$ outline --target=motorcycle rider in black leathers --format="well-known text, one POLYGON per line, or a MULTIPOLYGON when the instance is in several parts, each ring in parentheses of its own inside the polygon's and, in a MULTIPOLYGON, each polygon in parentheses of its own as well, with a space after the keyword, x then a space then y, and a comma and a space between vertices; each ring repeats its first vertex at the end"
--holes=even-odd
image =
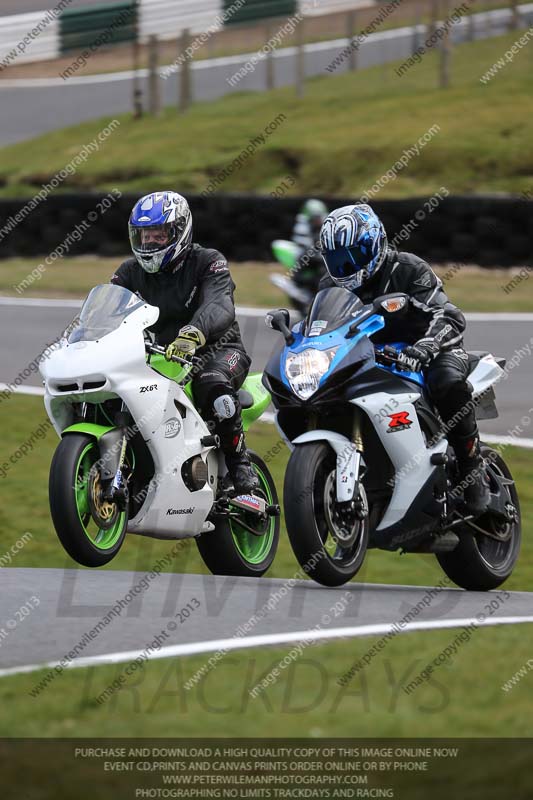
POLYGON ((366 304, 387 293, 402 292, 409 296, 408 311, 387 322, 386 328, 372 338, 375 343, 403 342, 410 345, 399 355, 405 366, 415 370, 423 368, 432 400, 446 426, 448 440, 455 450, 466 503, 472 514, 479 515, 485 511, 490 500, 489 488, 480 451, 479 434, 472 399, 472 388, 468 381, 469 358, 462 346, 466 323, 463 313, 450 302, 439 279, 427 263, 413 254, 398 252, 389 246, 384 226, 371 208, 364 203, 340 208, 332 212, 325 221, 321 233, 321 250, 329 274, 321 280, 320 289, 335 285, 350 289, 366 304))
POLYGON ((213 432, 218 434, 234 491, 237 495, 252 494, 259 485, 246 449, 238 392, 248 373, 251 361, 245 350, 236 318, 233 295, 235 287, 225 257, 215 249, 205 248, 192 242, 192 214, 185 198, 174 192, 159 192, 142 197, 133 209, 129 223, 130 240, 134 257, 125 261, 111 278, 111 282, 137 293, 148 303, 161 309, 159 319, 150 329, 154 334, 158 343, 166 346, 166 357, 191 357, 197 352, 201 361, 193 369, 193 393, 199 410, 213 432))

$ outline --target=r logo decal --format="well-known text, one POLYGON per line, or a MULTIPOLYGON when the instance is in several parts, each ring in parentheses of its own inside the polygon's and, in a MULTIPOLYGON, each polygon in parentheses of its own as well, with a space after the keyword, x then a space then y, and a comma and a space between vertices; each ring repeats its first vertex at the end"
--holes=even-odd
POLYGON ((404 412, 399 412, 389 415, 390 421, 388 428, 388 432, 394 432, 404 430, 409 428, 414 422, 409 418, 409 412, 403 411, 404 412))

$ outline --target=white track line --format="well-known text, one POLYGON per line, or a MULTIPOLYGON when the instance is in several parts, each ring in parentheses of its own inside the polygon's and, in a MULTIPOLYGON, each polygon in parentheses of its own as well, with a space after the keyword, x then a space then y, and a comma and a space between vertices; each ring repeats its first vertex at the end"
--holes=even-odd
POLYGON ((469 312, 465 314, 467 321, 476 322, 529 322, 533 321, 533 313, 529 312, 497 312, 493 313, 489 312, 469 312))
MULTIPOLYGON (((127 81, 134 79, 136 75, 140 78, 147 78, 150 72, 144 68, 137 71, 130 70, 86 76, 72 76, 66 79, 60 77, 7 79, 0 80, 0 89, 11 89, 64 87, 68 85, 87 85, 127 81)), ((237 66, 245 64, 252 58, 257 56, 256 51, 232 56, 196 60, 191 63, 191 70, 217 69, 228 66, 237 66)), ((304 44, 304 50, 306 54, 331 50, 333 53, 346 46, 347 39, 343 38, 321 42, 304 44)), ((414 27, 410 26, 372 34, 369 38, 369 43, 376 43, 387 40, 412 36, 415 31, 414 27)), ((292 57, 297 53, 297 48, 292 46, 275 50, 273 54, 277 60, 292 57)), ((165 79, 179 74, 179 68, 173 73, 167 74, 167 70, 174 66, 170 64, 160 68, 160 78, 165 79)))
POLYGON ((15 387, 15 389, 10 389, 6 383, 0 383, 0 391, 8 391, 17 394, 36 396, 44 397, 44 388, 40 387, 30 386, 25 386, 15 387))
POLYGON ((506 435, 488 434, 482 432, 481 437, 484 442, 506 445, 511 445, 523 447, 527 449, 533 449, 533 438, 505 436, 506 435))
MULTIPOLYGON (((56 308, 79 308, 83 304, 83 299, 49 298, 31 298, 4 296, 0 296, 0 305, 8 306, 56 308)), ((465 314, 467 321, 474 322, 533 322, 533 312, 469 312, 465 314)), ((243 317, 251 317, 264 318, 270 308, 243 306, 236 306, 237 314, 243 317)), ((297 314, 293 309, 290 313, 297 314)))
MULTIPOLYGON (((133 79, 136 75, 140 78, 146 78, 149 74, 147 69, 142 69, 136 72, 131 70, 93 75, 81 76, 72 76, 66 80, 62 78, 8 79, 0 80, 0 89, 12 89, 58 87, 70 85, 98 84, 124 81, 133 79)), ((257 54, 252 52, 231 56, 196 60, 191 63, 191 69, 196 70, 210 69, 244 64, 257 54)), ((370 35, 364 45, 369 46, 383 42, 413 36, 415 32, 425 32, 425 26, 407 26, 377 32, 370 35)), ((306 44, 304 48, 305 54, 333 50, 334 51, 344 48, 347 42, 346 38, 306 44)), ((472 15, 477 19, 490 20, 506 19, 509 14, 509 9, 497 9, 490 11, 472 15)), ((281 59, 294 56, 296 52, 296 47, 285 47, 274 51, 274 58, 281 59)), ((526 14, 533 10, 533 4, 518 5, 521 13, 526 14)), ((171 64, 160 68, 160 76, 164 77, 171 64)), ((465 27, 469 22, 463 19, 457 23, 457 27, 465 27)))
POLYGON ((49 307, 80 308, 84 300, 60 298, 55 299, 41 298, 23 298, 4 296, 0 296, 0 305, 4 306, 35 307, 49 307))
MULTIPOLYGON (((396 623, 380 623, 378 624, 321 630, 310 630, 273 634, 269 634, 173 645, 164 647, 148 656, 148 660, 157 660, 166 658, 189 656, 205 653, 291 644, 299 642, 320 641, 381 635, 398 632, 396 623)), ((463 627, 474 625, 482 627, 528 623, 533 623, 533 616, 512 616, 486 619, 481 621, 476 618, 465 618, 407 623, 401 633, 436 630, 463 627)), ((145 650, 133 650, 79 658, 67 663, 66 669, 70 669, 130 662, 144 654, 145 650)), ((60 662, 55 661, 39 664, 23 665, 0 670, 0 678, 47 669, 53 669, 60 666, 60 662)))

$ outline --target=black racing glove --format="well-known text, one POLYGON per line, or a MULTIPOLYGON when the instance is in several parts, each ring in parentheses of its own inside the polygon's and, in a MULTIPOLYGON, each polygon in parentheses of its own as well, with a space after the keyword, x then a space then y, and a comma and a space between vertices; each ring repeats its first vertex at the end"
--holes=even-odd
POLYGON ((439 345, 432 339, 425 339, 407 347, 399 354, 398 359, 401 363, 415 371, 420 371, 428 367, 432 360, 437 356, 440 351, 439 345))

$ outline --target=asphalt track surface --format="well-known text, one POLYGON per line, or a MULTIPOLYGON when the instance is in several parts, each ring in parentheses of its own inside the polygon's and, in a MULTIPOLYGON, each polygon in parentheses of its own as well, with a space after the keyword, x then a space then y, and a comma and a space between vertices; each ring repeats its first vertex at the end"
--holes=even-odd
MULTIPOLYGON (((469 314, 466 341, 467 349, 484 351, 520 361, 496 387, 497 402, 500 415, 496 420, 482 421, 482 431, 494 435, 508 435, 533 406, 533 314, 522 316, 481 315, 481 319, 469 314)), ((80 303, 72 300, 44 300, 0 297, 0 340, 10 346, 0 348, 0 383, 12 383, 38 357, 45 347, 55 341, 77 313, 80 303)), ((252 371, 262 371, 270 355, 280 341, 280 335, 265 327, 263 313, 256 309, 241 309, 238 315, 246 348, 252 357, 252 371)), ((21 385, 38 387, 43 385, 38 372, 33 372, 21 385)), ((533 438, 533 411, 530 424, 522 427, 521 437, 533 438)), ((284 301, 280 294, 280 304, 284 301)))
MULTIPOLYGON (((163 632, 161 657, 236 648, 303 641, 308 637, 323 639, 371 635, 386 630, 402 621, 414 629, 439 629, 474 624, 511 624, 533 621, 533 594, 513 591, 492 615, 486 608, 493 597, 485 593, 467 592, 442 586, 431 595, 428 587, 394 586, 352 582, 338 590, 325 589, 309 581, 296 580, 289 591, 286 580, 161 573, 97 633, 79 653, 83 665, 129 661, 132 653, 141 652, 163 632), (180 622, 177 615, 194 597, 201 604, 189 619, 180 622), (336 615, 333 608, 341 594, 350 593, 344 609, 336 615), (237 630, 250 621, 255 613, 259 619, 244 637, 237 630), (270 599, 272 610, 265 609, 270 599)), ((0 651, 0 676, 44 664, 59 662, 105 617, 113 606, 139 584, 145 575, 135 572, 13 568, 3 570, 0 594, 3 627, 8 632, 0 651), (41 604, 16 627, 12 627, 17 611, 33 594, 41 604)))
MULTIPOLYGON (((0 100, 2 107, 0 127, 0 146, 32 138, 42 133, 106 116, 114 116, 132 111, 133 74, 129 72, 111 74, 70 78, 66 81, 59 77, 39 80, 11 79, 0 79, 0 100)), ((233 87, 227 82, 255 53, 194 62, 192 66, 193 97, 199 101, 210 101, 232 92, 264 90, 266 65, 264 61, 233 87)), ((359 48, 359 67, 363 68, 408 58, 412 53, 416 36, 417 47, 425 38, 425 28, 411 26, 392 30, 378 31, 367 38, 359 48)), ((330 74, 325 70, 346 46, 345 38, 332 41, 310 44, 305 47, 305 71, 307 77, 330 74)), ((275 51, 274 66, 276 87, 293 84, 297 63, 295 47, 285 47, 275 51)), ((509 9, 476 15, 476 38, 500 35, 508 29, 509 9)), ((176 103, 178 75, 161 81, 162 102, 166 105, 172 105, 176 103)), ((453 37, 458 44, 468 38, 468 22, 463 19, 454 26, 453 37)), ((533 21, 533 3, 520 6, 525 24, 533 21)), ((145 90, 146 72, 141 71, 142 86, 145 90)), ((347 61, 338 69, 339 73, 347 69, 347 61)), ((393 73, 392 78, 400 80, 393 73)))

